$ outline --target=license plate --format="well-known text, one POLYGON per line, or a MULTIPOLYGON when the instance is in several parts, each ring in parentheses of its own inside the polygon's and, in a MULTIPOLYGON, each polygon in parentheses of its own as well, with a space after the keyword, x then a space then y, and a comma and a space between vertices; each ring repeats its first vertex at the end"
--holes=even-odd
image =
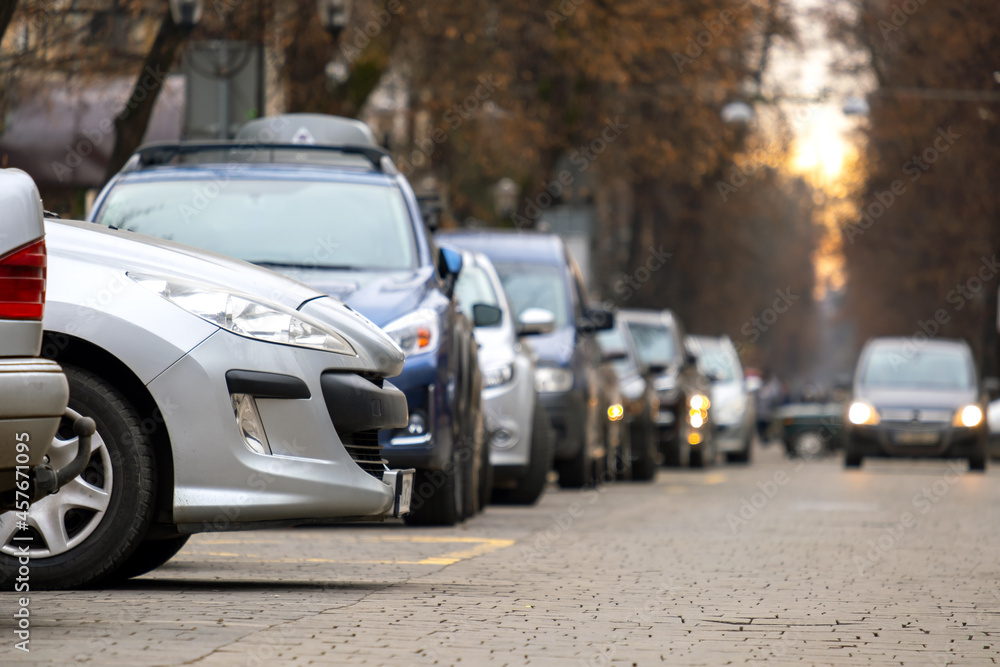
POLYGON ((403 473, 400 486, 399 497, 397 504, 397 516, 401 516, 405 514, 409 513, 413 486, 413 479, 414 475, 411 471, 408 475, 403 473))
POLYGON ((932 432, 902 432, 896 434, 895 441, 900 444, 911 445, 925 445, 936 444, 939 440, 939 434, 932 432))

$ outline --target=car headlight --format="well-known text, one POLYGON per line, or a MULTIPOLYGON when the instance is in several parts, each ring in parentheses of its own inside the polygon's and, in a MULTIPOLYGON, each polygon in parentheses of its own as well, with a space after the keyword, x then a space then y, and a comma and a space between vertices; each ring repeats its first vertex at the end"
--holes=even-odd
POLYGON ((746 404, 742 397, 732 398, 729 402, 717 403, 714 415, 717 422, 725 424, 733 424, 741 421, 745 413, 746 404))
POLYGON ((710 401, 706 396, 699 394, 694 394, 689 399, 689 422, 693 428, 700 428, 707 422, 708 414, 708 409, 710 406, 710 401))
POLYGON ((438 315, 434 310, 422 309, 407 314, 382 328, 397 343, 407 357, 436 349, 440 336, 438 315))
POLYGON ((513 362, 501 367, 482 371, 484 386, 488 388, 505 384, 512 379, 514 370, 513 362))
POLYGON ((859 425, 877 425, 880 420, 879 415, 873 406, 861 401, 855 401, 850 406, 848 412, 848 419, 852 424, 859 425))
POLYGON ((535 386, 537 391, 541 393, 567 391, 572 388, 574 379, 572 371, 563 368, 547 367, 541 367, 536 369, 535 374, 535 386))
POLYGON ((967 405, 956 412, 953 421, 952 426, 976 427, 983 421, 983 414, 981 408, 976 405, 967 405))
POLYGON ((316 349, 347 355, 355 356, 356 352, 346 339, 326 324, 309 316, 278 304, 265 302, 253 297, 210 286, 180 282, 152 276, 128 274, 132 280, 190 313, 234 334, 266 342, 316 349))
POLYGON ((608 419, 613 422, 621 420, 624 416, 624 407, 620 404, 616 403, 609 406, 607 410, 608 419))

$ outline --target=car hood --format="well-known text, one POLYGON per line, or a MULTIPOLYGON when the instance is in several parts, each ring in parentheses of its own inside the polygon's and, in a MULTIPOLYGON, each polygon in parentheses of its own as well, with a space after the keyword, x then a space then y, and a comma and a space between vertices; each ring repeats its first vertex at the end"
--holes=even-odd
POLYGON ((321 292, 272 272, 236 259, 140 234, 110 229, 92 223, 46 220, 46 241, 49 254, 70 256, 93 265, 100 265, 132 272, 193 282, 205 283, 242 293, 264 297, 275 303, 297 310, 306 302, 324 296, 321 292))
POLYGON ((740 402, 745 400, 745 396, 741 382, 718 382, 711 385, 711 390, 710 394, 712 403, 720 407, 735 402, 740 402))
POLYGON ((961 390, 931 390, 872 388, 859 387, 855 393, 855 399, 867 401, 878 409, 891 408, 906 408, 915 409, 930 408, 949 409, 953 410, 965 405, 977 402, 978 396, 976 390, 972 388, 961 390))
POLYGON ((321 292, 340 299, 381 327, 418 308, 425 298, 433 282, 434 266, 426 266, 413 270, 384 272, 364 270, 336 270, 316 268, 276 268, 282 274, 308 285, 321 292))

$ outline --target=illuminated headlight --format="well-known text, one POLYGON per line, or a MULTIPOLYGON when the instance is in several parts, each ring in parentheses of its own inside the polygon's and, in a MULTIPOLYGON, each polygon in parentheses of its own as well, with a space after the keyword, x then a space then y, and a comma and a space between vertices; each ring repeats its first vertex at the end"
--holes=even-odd
POLYGON ((609 406, 607 410, 607 414, 610 421, 614 422, 622 419, 624 415, 624 409, 622 405, 617 403, 609 406))
POLYGON ((688 400, 689 405, 688 418, 690 425, 694 428, 701 428, 707 421, 710 402, 706 396, 698 394, 694 394, 688 400))
POLYGON ((953 421, 953 426, 976 427, 983 421, 983 414, 981 409, 975 405, 967 405, 956 412, 953 421))
POLYGON ((387 325, 383 329, 399 346, 407 357, 431 351, 436 348, 439 338, 439 327, 437 314, 434 310, 423 309, 411 313, 387 325))
POLYGON ((499 368, 486 370, 482 371, 484 386, 488 388, 505 384, 511 380, 513 376, 513 363, 499 368))
POLYGON ((852 424, 859 425, 877 425, 880 420, 878 413, 872 406, 864 402, 856 401, 850 405, 848 412, 848 419, 852 424))
POLYGON ((322 350, 352 356, 357 354, 345 338, 324 323, 309 316, 277 304, 264 302, 253 297, 207 286, 177 282, 155 277, 128 274, 136 283, 156 293, 181 308, 223 329, 238 335, 267 342, 322 350))
POLYGON ((566 369, 550 367, 538 367, 535 372, 535 386, 537 391, 541 393, 569 391, 572 388, 574 379, 572 371, 566 369))
POLYGON ((245 445, 252 451, 259 454, 271 454, 270 449, 260 416, 257 409, 254 397, 246 394, 232 394, 231 398, 237 424, 245 445))

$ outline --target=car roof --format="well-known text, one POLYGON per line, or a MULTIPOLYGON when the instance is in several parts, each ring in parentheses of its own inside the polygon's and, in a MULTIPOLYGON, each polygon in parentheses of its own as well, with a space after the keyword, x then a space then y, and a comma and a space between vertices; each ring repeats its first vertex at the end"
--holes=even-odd
POLYGON ((919 340, 914 337, 891 337, 887 336, 883 337, 872 338, 867 342, 865 347, 869 349, 878 348, 892 348, 897 349, 907 347, 911 347, 917 350, 928 348, 936 349, 959 348, 966 350, 971 349, 967 341, 960 339, 927 339, 919 340))
POLYGON ((647 324, 657 324, 665 326, 676 326, 676 317, 670 309, 657 310, 639 309, 620 309, 617 314, 627 322, 631 322, 647 324))
POLYGON ((242 164, 236 169, 232 169, 232 163, 220 162, 206 162, 208 163, 159 165, 121 174, 120 183, 159 182, 173 180, 218 180, 223 183, 233 180, 243 180, 322 181, 390 186, 395 185, 392 176, 365 168, 349 165, 319 165, 255 163, 242 164))
POLYGON ((523 263, 561 265, 566 265, 565 247, 561 238, 554 234, 544 232, 490 229, 492 230, 474 230, 442 231, 437 235, 440 240, 454 245, 483 253, 495 263, 523 263))

